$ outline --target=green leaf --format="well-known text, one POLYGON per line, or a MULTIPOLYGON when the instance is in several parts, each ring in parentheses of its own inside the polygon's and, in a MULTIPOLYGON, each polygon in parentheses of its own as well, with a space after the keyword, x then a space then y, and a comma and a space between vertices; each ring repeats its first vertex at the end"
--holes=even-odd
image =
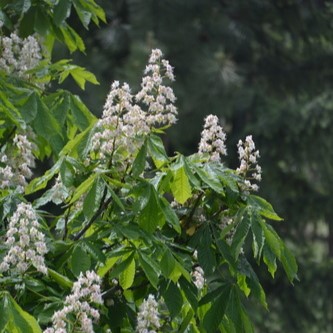
POLYGON ((119 282, 121 287, 125 290, 131 287, 134 281, 135 273, 135 261, 133 257, 132 259, 126 268, 126 269, 121 272, 119 276, 119 282))
POLYGON ((139 252, 139 260, 140 266, 143 270, 145 274, 152 286, 156 289, 158 288, 159 275, 160 273, 159 265, 145 254, 141 252, 139 252))
POLYGON ((254 297, 258 299, 265 308, 268 309, 265 292, 264 291, 255 272, 250 264, 243 255, 238 262, 238 270, 240 274, 237 278, 239 287, 242 289, 246 296, 248 296, 250 290, 254 297), (246 280, 243 278, 246 277, 246 280))
POLYGON ((228 304, 231 290, 230 286, 227 286, 221 293, 212 304, 210 308, 207 312, 203 320, 203 325, 207 333, 215 332, 217 331, 219 326, 222 321, 224 315, 228 304))
POLYGON ((182 308, 183 304, 183 298, 179 289, 176 284, 170 281, 167 283, 165 283, 164 287, 161 293, 168 308, 171 316, 171 318, 173 318, 179 314, 182 308))
POLYGON ((59 0, 58 4, 54 7, 53 19, 55 24, 58 26, 59 26, 70 16, 72 3, 71 2, 70 0, 59 0))
POLYGON ((79 1, 75 0, 74 1, 74 6, 78 16, 83 26, 88 30, 88 27, 90 23, 92 15, 92 13, 84 9, 84 8, 80 3, 79 1))
POLYGON ((88 10, 92 14, 92 18, 95 24, 98 25, 98 19, 102 20, 105 24, 106 22, 106 18, 104 10, 99 5, 98 6, 94 0, 76 0, 74 1, 79 1, 82 6, 88 10))
POLYGON ((72 186, 74 182, 75 170, 73 166, 67 158, 65 158, 62 163, 60 169, 60 174, 62 183, 67 187, 68 187, 72 186))
POLYGON ((81 133, 77 135, 71 140, 67 142, 67 143, 59 154, 61 156, 69 155, 72 156, 79 156, 82 158, 86 157, 87 151, 88 150, 87 143, 89 143, 90 138, 92 134, 94 128, 94 124, 92 124, 81 133), (82 147, 83 144, 86 148, 82 149, 81 145, 82 147))
POLYGON ((84 68, 83 67, 75 66, 74 68, 70 70, 70 74, 82 90, 85 90, 85 85, 86 81, 98 85, 99 83, 96 78, 94 74, 88 71, 84 68))
POLYGON ((264 199, 258 196, 254 195, 250 195, 248 198, 248 202, 251 206, 257 210, 259 214, 266 218, 273 220, 279 221, 283 220, 282 218, 277 215, 273 208, 271 204, 264 199))
POLYGON ((241 221, 237 224, 234 236, 233 235, 231 247, 234 252, 236 256, 236 258, 238 257, 242 247, 244 243, 250 228, 251 224, 251 216, 253 215, 248 216, 251 213, 245 212, 243 216, 241 216, 241 221))
POLYGON ((48 16, 47 16, 45 11, 44 11, 39 7, 37 7, 36 10, 35 15, 34 26, 34 30, 39 34, 42 36, 46 36, 50 30, 51 24, 51 23, 48 16))
POLYGON ((240 300, 240 297, 238 292, 236 288, 232 288, 231 292, 228 306, 227 313, 235 327, 237 333, 253 333, 254 331, 253 326, 247 315, 247 314, 240 300))
POLYGON ((196 172, 203 182, 207 185, 213 190, 217 193, 222 194, 224 197, 225 193, 224 187, 223 185, 219 178, 219 175, 208 165, 210 164, 205 164, 202 168, 200 167, 194 167, 195 172, 196 172))
POLYGON ((73 114, 74 123, 80 130, 84 130, 94 123, 95 123, 97 119, 96 118, 89 110, 79 97, 75 95, 70 95, 70 109, 72 116, 73 114))
POLYGON ((283 265, 285 271, 287 275, 290 282, 293 282, 294 279, 297 278, 297 274, 298 266, 296 260, 294 256, 289 249, 285 246, 284 247, 281 257, 281 261, 283 265))
POLYGON ((90 254, 93 259, 100 263, 104 263, 106 259, 105 254, 102 252, 100 244, 96 243, 98 242, 88 241, 86 239, 82 241, 82 246, 84 250, 90 254))
POLYGON ((114 256, 116 257, 107 258, 107 261, 106 259, 105 264, 98 269, 97 272, 100 277, 104 277, 107 273, 107 272, 111 270, 112 268, 116 263, 120 257, 121 256, 114 256))
POLYGON ((179 328, 178 333, 183 333, 187 330, 190 323, 194 315, 194 311, 191 309, 189 309, 185 317, 182 318, 184 318, 179 328))
POLYGON ((140 176, 143 172, 145 168, 146 163, 147 149, 147 143, 146 140, 140 149, 133 163, 132 168, 132 173, 134 177, 136 177, 140 176))
POLYGON ((105 182, 100 177, 96 177, 89 190, 84 200, 83 207, 83 212, 87 219, 90 219, 98 209, 100 205, 101 200, 103 196, 105 186, 105 182))
POLYGON ((60 126, 56 119, 49 110, 44 102, 36 95, 37 111, 37 115, 34 119, 32 125, 37 134, 41 136, 47 140, 56 153, 58 154, 64 145, 64 140, 62 136, 62 131, 60 126))
POLYGON ((178 282, 182 292, 183 292, 186 298, 189 302, 191 305, 191 307, 195 310, 197 309, 198 305, 197 289, 193 284, 188 281, 183 277, 180 277, 180 278, 178 282))
POLYGON ((37 114, 37 95, 34 93, 32 93, 28 95, 23 104, 19 109, 21 113, 24 120, 28 123, 29 123, 34 120, 37 114))
POLYGON ((35 318, 21 308, 11 296, 8 292, 2 291, 4 292, 0 292, 0 332, 21 333, 43 333, 37 322, 35 318))
POLYGON ((276 270, 277 270, 276 257, 274 254, 266 244, 263 248, 263 260, 267 267, 269 272, 273 278, 274 278, 276 270))
POLYGON ((183 157, 179 157, 174 165, 172 165, 171 169, 173 177, 171 181, 170 186, 172 193, 176 201, 180 203, 180 204, 184 204, 192 195, 192 189, 190 184, 189 179, 186 173, 183 157))
POLYGON ((147 146, 148 152, 157 168, 159 168, 163 165, 167 163, 168 163, 169 160, 162 141, 161 138, 156 135, 152 134, 147 137, 147 146))
POLYGON ((160 205, 160 201, 157 193, 155 189, 152 185, 147 183, 143 188, 144 189, 143 196, 138 198, 139 202, 137 204, 143 207, 139 213, 138 220, 140 227, 147 231, 147 232, 152 233, 156 230, 158 226, 162 227, 165 222, 165 217, 160 205))
POLYGON ((62 287, 66 288, 71 289, 73 285, 73 282, 66 277, 55 271, 49 268, 48 269, 48 275, 62 287))
POLYGON ((85 180, 85 181, 81 183, 77 189, 76 189, 70 202, 71 203, 73 203, 79 199, 84 194, 90 189, 98 175, 99 174, 95 173, 91 175, 85 180))
POLYGON ((265 239, 267 244, 271 250, 280 261, 281 259, 281 252, 283 249, 283 243, 278 235, 273 228, 269 225, 264 222, 266 221, 260 221, 260 223, 264 232, 265 239))
POLYGON ((135 252, 133 251, 132 251, 122 257, 122 261, 118 264, 116 266, 110 273, 110 278, 119 278, 120 274, 125 270, 126 270, 129 265, 131 265, 133 260, 134 260, 134 256, 135 252))
POLYGON ((257 214, 253 214, 251 220, 251 226, 253 242, 252 245, 253 249, 254 257, 260 260, 262 252, 263 247, 265 242, 264 233, 258 220, 258 216, 255 215, 257 214))
POLYGON ((200 237, 199 244, 197 248, 198 254, 198 261, 200 265, 206 274, 210 275, 213 271, 214 268, 216 264, 216 260, 214 251, 212 250, 211 246, 213 242, 210 230, 208 226, 207 227, 201 228, 200 231, 200 237))
MULTIPOLYGON (((0 92, 0 111, 2 111, 16 126, 21 127, 21 125, 23 122, 20 114, 16 107, 12 104, 6 95, 6 94, 1 91, 0 92)), ((2 89, 2 84, 1 87, 2 89)))
POLYGON ((168 279, 170 277, 174 270, 176 266, 176 261, 171 252, 167 247, 163 255, 162 256, 160 264, 162 275, 163 273, 164 277, 168 279))
POLYGON ((73 272, 75 276, 79 276, 81 272, 85 272, 90 269, 91 265, 91 261, 90 256, 89 257, 85 251, 84 251, 80 245, 79 245, 77 246, 76 246, 72 254, 71 259, 71 264, 72 272, 73 272))
POLYGON ((179 219, 177 215, 170 205, 168 201, 164 198, 162 197, 160 201, 160 205, 163 211, 166 221, 170 223, 176 232, 179 234, 181 233, 181 228, 179 219))
POLYGON ((230 247, 226 242, 225 240, 217 238, 216 232, 214 229, 214 236, 217 247, 218 250, 224 259, 225 259, 229 266, 232 271, 234 271, 237 269, 235 260, 233 256, 232 255, 230 247))
POLYGON ((47 170, 43 176, 35 178, 25 187, 25 194, 27 195, 35 192, 41 189, 45 188, 48 183, 49 180, 53 178, 54 175, 58 172, 63 161, 63 160, 62 156, 53 166, 51 169, 47 170))
POLYGON ((83 41, 80 36, 76 33, 74 29, 72 28, 67 24, 63 24, 60 28, 63 40, 66 45, 71 53, 72 53, 78 49, 82 52, 85 50, 85 46, 83 41))
POLYGON ((246 280, 246 276, 241 274, 240 273, 237 277, 237 283, 239 287, 244 293, 247 298, 252 290, 248 287, 246 280))

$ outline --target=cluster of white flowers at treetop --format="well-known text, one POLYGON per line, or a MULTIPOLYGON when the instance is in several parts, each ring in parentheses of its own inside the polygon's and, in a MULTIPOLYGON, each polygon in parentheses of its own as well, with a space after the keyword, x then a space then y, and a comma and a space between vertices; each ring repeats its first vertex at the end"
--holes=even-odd
POLYGON ((140 306, 139 311, 137 315, 137 321, 136 332, 139 333, 156 333, 156 328, 157 330, 161 327, 160 320, 158 309, 158 304, 155 298, 151 293, 146 300, 144 300, 140 306))
POLYGON ((196 266, 192 273, 193 281, 198 290, 201 290, 204 286, 205 282, 204 273, 203 269, 199 266, 196 266))
POLYGON ((99 276, 93 271, 87 271, 85 274, 81 273, 77 281, 73 285, 71 294, 66 297, 63 308, 55 313, 52 317, 53 326, 44 330, 44 333, 67 333, 71 332, 94 333, 93 322, 98 321, 100 315, 98 310, 90 305, 93 304, 101 304, 103 303, 100 286, 101 280, 99 276), (73 316, 74 322, 71 321, 71 315, 73 316))
POLYGON ((10 218, 7 232, 5 244, 9 249, 0 266, 0 272, 15 272, 22 274, 28 270, 30 266, 34 266, 38 271, 46 275, 47 273, 47 268, 44 261, 44 256, 47 252, 47 247, 46 247, 44 234, 40 230, 40 225, 37 216, 30 203, 20 203, 12 217, 10 218))
POLYGON ((0 152, 0 189, 5 189, 13 187, 17 189, 19 192, 23 192, 26 185, 27 184, 26 179, 31 178, 32 174, 31 168, 35 167, 35 158, 33 154, 33 150, 35 149, 35 145, 29 140, 27 136, 33 134, 27 131, 25 134, 16 134, 13 140, 13 146, 7 146, 5 151, 0 152), (7 166, 1 166, 1 164, 5 165, 7 166))
POLYGON ((176 98, 171 87, 163 85, 164 78, 174 81, 175 80, 172 67, 167 60, 163 59, 161 50, 157 49, 153 49, 144 73, 146 76, 143 77, 141 84, 141 90, 136 95, 136 101, 141 102, 148 107, 148 111, 146 121, 150 127, 156 127, 172 125, 177 121, 177 110, 174 104, 176 98))
POLYGON ((104 107, 102 118, 97 122, 97 132, 93 135, 92 142, 92 150, 98 152, 100 160, 106 160, 113 156, 115 150, 124 148, 126 150, 131 154, 142 144, 142 137, 150 131, 149 127, 147 126, 145 114, 138 105, 132 105, 133 96, 131 94, 130 89, 127 83, 124 83, 121 87, 118 81, 114 81, 104 107))
POLYGON ((147 66, 145 72, 146 76, 142 79, 141 90, 135 97, 131 93, 129 85, 125 82, 122 86, 118 81, 112 83, 110 92, 105 103, 101 119, 97 122, 96 131, 92 138, 92 150, 95 154, 95 157, 103 162, 110 161, 111 156, 113 162, 119 161, 131 163, 137 151, 142 145, 144 141, 144 137, 154 128, 171 125, 176 122, 177 110, 173 104, 176 100, 172 88, 162 85, 164 76, 174 81, 173 70, 168 61, 162 58, 162 51, 154 49, 152 52, 147 66), (142 109, 145 105, 148 106, 147 112, 142 109), (115 153, 117 151, 121 153, 117 157, 115 153))
POLYGON ((225 145, 226 135, 219 123, 218 117, 214 115, 208 115, 205 119, 204 128, 201 134, 201 138, 198 150, 199 154, 209 153, 209 161, 221 162, 221 156, 227 155, 226 147, 225 145))
POLYGON ((0 69, 4 70, 8 74, 14 74, 18 75, 21 79, 29 79, 29 75, 25 72, 37 66, 42 58, 41 49, 37 40, 33 36, 29 36, 25 39, 21 39, 16 33, 11 33, 10 37, 4 36, 0 36, 0 69))
POLYGON ((261 168, 258 164, 257 160, 260 156, 258 150, 255 150, 255 145, 251 135, 246 137, 245 142, 240 139, 237 145, 240 163, 240 167, 236 169, 237 173, 245 178, 243 186, 243 190, 251 191, 249 190, 257 191, 259 188, 257 184, 252 184, 250 180, 260 181, 262 172, 261 168))

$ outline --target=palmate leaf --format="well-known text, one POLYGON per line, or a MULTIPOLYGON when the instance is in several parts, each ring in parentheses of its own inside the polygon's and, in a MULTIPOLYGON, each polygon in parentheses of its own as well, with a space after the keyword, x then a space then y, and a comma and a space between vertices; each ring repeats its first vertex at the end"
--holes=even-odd
POLYGON ((81 272, 85 272, 89 270, 91 266, 91 261, 90 257, 87 253, 81 246, 82 245, 79 245, 75 247, 71 257, 71 264, 72 272, 73 272, 75 276, 79 276, 81 272))
POLYGON ((55 7, 54 10, 53 20, 56 25, 59 26, 70 16, 72 3, 71 2, 70 0, 59 0, 59 1, 55 7))
POLYGON ((158 288, 158 284, 160 272, 159 264, 142 252, 139 252, 139 261, 140 265, 144 272, 147 278, 153 287, 156 289, 158 288))
POLYGON ((165 215, 162 209, 161 205, 161 201, 158 194, 153 185, 147 182, 141 182, 140 185, 135 188, 132 193, 136 197, 136 201, 134 209, 137 211, 138 217, 138 222, 141 228, 150 233, 153 233, 158 227, 162 227, 165 222, 165 215))
POLYGON ((171 281, 167 282, 163 282, 165 283, 162 285, 162 295, 164 299, 170 313, 171 317, 172 318, 179 314, 182 308, 183 304, 183 298, 181 293, 179 289, 176 284, 171 281))
POLYGON ((258 299, 263 306, 267 309, 266 295, 261 285, 257 276, 252 267, 245 257, 246 256, 241 256, 238 262, 238 272, 237 281, 240 288, 245 294, 247 297, 251 293, 254 297, 258 299))
POLYGON ((227 315, 233 325, 235 329, 235 332, 240 333, 253 333, 254 329, 252 324, 241 302, 240 297, 238 290, 234 287, 231 291, 227 311, 227 315))
POLYGON ((221 176, 214 169, 209 166, 209 164, 205 164, 203 167, 193 166, 194 170, 198 175, 202 181, 204 183, 215 192, 224 196, 225 194, 225 190, 219 176, 221 176))
POLYGON ((273 227, 265 223, 265 221, 259 221, 263 229, 266 242, 268 248, 264 247, 264 261, 268 267, 268 268, 273 277, 276 269, 275 258, 279 259, 283 266, 289 280, 291 283, 297 277, 297 273, 298 267, 295 257, 280 238, 276 232, 273 227))
POLYGON ((152 158, 157 168, 159 168, 163 165, 168 163, 169 159, 165 150, 164 145, 160 137, 154 134, 150 134, 147 138, 147 147, 149 156, 152 158))
POLYGON ((264 233, 262 228, 259 222, 260 218, 254 214, 252 215, 251 224, 251 228, 253 241, 252 245, 254 257, 258 259, 258 261, 260 260, 262 252, 263 247, 265 242, 264 233))
POLYGON ((238 214, 240 220, 237 225, 235 233, 232 239, 232 243, 231 246, 232 250, 234 253, 236 258, 238 257, 242 247, 244 243, 250 229, 251 223, 252 213, 242 209, 238 214))
POLYGON ((258 213, 264 217, 272 220, 279 221, 283 220, 282 218, 277 215, 273 208, 271 204, 264 199, 258 196, 254 195, 250 195, 247 200, 249 205, 251 205, 258 213))
POLYGON ((136 267, 134 258, 132 258, 132 259, 128 265, 119 275, 119 282, 121 287, 125 290, 131 287, 134 281, 136 267))
POLYGON ((178 157, 175 163, 171 166, 172 178, 170 185, 171 190, 175 200, 181 204, 184 204, 192 195, 192 189, 186 171, 186 169, 183 156, 178 156, 178 157))
POLYGON ((0 292, 0 332, 23 333, 43 333, 37 322, 35 318, 21 308, 11 296, 8 292, 2 291, 4 292, 0 292))
POLYGON ((216 298, 207 312, 203 320, 203 324, 204 328, 207 333, 216 332, 223 319, 227 306, 228 306, 231 290, 230 286, 226 286, 221 292, 221 294, 216 298))

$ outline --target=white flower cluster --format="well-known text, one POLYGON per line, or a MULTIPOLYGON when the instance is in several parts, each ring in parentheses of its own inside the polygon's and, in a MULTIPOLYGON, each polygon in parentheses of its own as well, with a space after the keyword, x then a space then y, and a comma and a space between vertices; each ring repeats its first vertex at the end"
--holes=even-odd
POLYGON ((66 187, 62 182, 60 175, 57 176, 55 183, 51 189, 52 193, 51 201, 58 205, 65 201, 68 196, 69 196, 69 192, 66 187))
POLYGON ((23 192, 26 185, 27 184, 26 179, 31 178, 32 174, 31 168, 35 167, 35 158, 32 152, 35 146, 31 141, 29 141, 26 134, 16 134, 13 141, 13 146, 7 149, 9 151, 0 152, 0 162, 7 166, 0 166, 0 189, 16 188, 19 192, 23 192))
POLYGON ((139 311, 137 317, 137 323, 136 332, 139 333, 156 333, 156 328, 157 330, 161 327, 158 309, 158 304, 155 298, 151 293, 146 300, 144 300, 139 309, 139 311))
POLYGON ((4 70, 8 74, 14 74, 18 75, 21 79, 29 79, 29 75, 25 72, 37 66, 42 58, 41 51, 38 41, 33 36, 29 36, 25 39, 21 39, 17 34, 13 33, 9 37, 5 36, 0 36, 0 69, 4 70))
POLYGON ((127 83, 124 83, 121 87, 118 81, 115 81, 112 85, 104 107, 103 114, 97 125, 98 132, 93 135, 92 142, 92 150, 98 152, 101 160, 107 159, 112 155, 115 150, 127 149, 131 155, 142 143, 142 136, 149 132, 149 128, 146 123, 146 118, 145 114, 138 105, 133 105, 133 97, 131 94, 130 89, 127 83))
POLYGON ((159 50, 153 50, 147 67, 145 73, 149 75, 144 77, 141 85, 142 89, 135 97, 131 94, 129 85, 125 83, 121 86, 118 80, 112 83, 110 92, 105 103, 102 118, 97 122, 96 131, 92 138, 92 151, 96 153, 96 157, 104 162, 112 158, 114 163, 117 159, 131 163, 135 154, 142 145, 144 141, 144 136, 148 134, 153 128, 172 124, 176 122, 177 111, 173 103, 176 99, 171 88, 163 85, 163 77, 161 71, 170 81, 174 79, 172 68, 167 60, 161 58, 163 53, 159 50), (149 107, 147 113, 136 103, 141 103, 149 107), (120 153, 117 157, 115 151, 120 153))
POLYGON ((83 333, 94 333, 93 325, 93 321, 97 321, 99 319, 100 315, 98 310, 91 306, 92 303, 99 304, 103 303, 100 286, 101 280, 99 276, 93 271, 88 271, 84 274, 81 273, 77 281, 73 285, 71 294, 66 297, 63 309, 54 313, 52 318, 53 326, 44 330, 44 333, 67 333, 75 331, 83 333), (74 316, 75 323, 70 323, 70 315, 74 316))
POLYGON ((154 49, 151 54, 148 65, 147 64, 144 74, 147 75, 142 78, 141 89, 136 96, 136 101, 141 102, 148 107, 148 112, 146 120, 149 127, 168 125, 174 124, 177 120, 177 110, 174 104, 176 98, 171 87, 163 85, 163 79, 167 78, 172 81, 176 80, 174 79, 173 69, 167 60, 162 59, 162 52, 158 49, 154 49))
POLYGON ((47 274, 47 268, 44 261, 44 256, 47 252, 47 247, 46 247, 44 234, 40 230, 40 226, 35 212, 30 204, 20 203, 18 206, 16 211, 10 219, 7 233, 6 234, 6 239, 5 244, 9 249, 0 266, 0 272, 15 271, 21 274, 25 273, 32 264, 40 273, 47 274))
POLYGON ((198 290, 201 290, 204 286, 205 282, 204 273, 203 269, 199 266, 196 266, 192 274, 193 281, 198 290))
POLYGON ((255 150, 255 145, 251 135, 246 137, 245 142, 240 139, 237 145, 240 163, 240 167, 236 171, 237 173, 245 178, 243 190, 252 191, 250 190, 256 191, 259 189, 258 185, 251 183, 251 180, 260 181, 262 172, 261 167, 257 164, 257 160, 260 156, 258 150, 255 150))
POLYGON ((201 139, 199 144, 199 148, 198 150, 199 154, 208 153, 210 157, 208 158, 212 161, 221 162, 221 156, 227 155, 226 147, 225 145, 226 135, 219 123, 218 117, 214 115, 208 115, 205 119, 204 129, 201 134, 201 139))

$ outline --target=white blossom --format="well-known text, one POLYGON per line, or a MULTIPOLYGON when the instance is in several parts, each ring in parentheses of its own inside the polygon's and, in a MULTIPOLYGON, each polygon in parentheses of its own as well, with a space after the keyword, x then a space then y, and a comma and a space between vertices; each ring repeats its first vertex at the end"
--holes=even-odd
POLYGON ((4 151, 0 152, 0 189, 14 188, 20 192, 24 192, 24 188, 27 184, 27 179, 31 179, 32 173, 31 169, 35 166, 35 158, 33 154, 35 147, 34 143, 28 139, 29 136, 33 138, 33 134, 28 130, 28 131, 15 135, 12 145, 8 145, 4 151), (1 166, 2 162, 3 166, 1 166))
POLYGON ((260 156, 259 151, 255 149, 255 145, 251 135, 246 137, 245 142, 241 140, 237 143, 240 166, 236 169, 236 173, 244 177, 244 183, 242 184, 243 190, 248 191, 257 191, 259 188, 257 184, 250 182, 253 181, 261 181, 261 175, 262 171, 259 165, 257 160, 260 156))
POLYGON ((57 176, 55 183, 52 188, 52 194, 51 201, 55 203, 56 204, 60 204, 66 200, 66 199, 69 195, 69 193, 66 187, 62 182, 60 175, 57 176))
POLYGON ((221 162, 221 158, 223 155, 227 155, 226 147, 225 145, 226 135, 223 129, 219 124, 218 116, 213 115, 208 115, 205 119, 204 128, 201 134, 201 138, 198 150, 199 154, 209 153, 209 160, 219 162, 221 162))
MULTIPOLYGON (((112 85, 104 107, 103 114, 97 125, 97 130, 92 139, 92 150, 98 154, 98 158, 103 161, 107 161, 112 157, 116 159, 115 151, 127 151, 128 155, 126 160, 130 163, 133 159, 135 154, 143 143, 144 137, 150 130, 146 123, 146 118, 145 114, 138 105, 133 105, 133 97, 131 94, 129 86, 125 82, 121 87, 117 80, 112 85)), ((124 155, 117 157, 122 161, 126 159, 124 155)))
POLYGON ((201 290, 204 286, 205 282, 204 273, 203 269, 199 266, 196 266, 192 274, 193 281, 198 290, 201 290))
POLYGON ((77 281, 73 285, 71 294, 66 297, 63 308, 52 315, 52 327, 46 329, 43 333, 66 333, 71 332, 75 329, 82 333, 94 333, 93 323, 99 320, 100 315, 98 310, 94 308, 91 304, 103 304, 100 286, 101 280, 99 276, 93 271, 87 271, 85 274, 81 273, 77 281), (70 323, 69 315, 74 315, 76 320, 75 323, 70 323), (76 325, 69 330, 68 331, 70 325, 76 325))
POLYGON ((142 80, 141 85, 141 89, 135 96, 137 102, 141 102, 148 107, 148 112, 146 118, 147 124, 151 127, 169 126, 177 121, 177 110, 174 104, 176 98, 171 87, 163 85, 164 78, 167 78, 173 82, 174 78, 173 69, 167 60, 162 59, 162 52, 158 49, 153 49, 144 73, 145 75, 142 80))
POLYGON ((41 48, 36 38, 32 36, 28 36, 26 39, 21 39, 16 33, 12 33, 9 37, 5 36, 0 36, 0 69, 4 70, 8 74, 12 74, 17 75, 23 79, 29 79, 29 75, 25 72, 32 69, 37 66, 42 58, 41 48))
POLYGON ((44 255, 48 252, 45 242, 44 234, 40 230, 40 225, 36 214, 31 205, 31 204, 20 203, 17 207, 16 211, 10 219, 6 236, 5 244, 8 248, 7 254, 0 265, 0 272, 12 271, 21 274, 25 273, 29 268, 31 266, 35 267, 38 271, 44 274, 47 274, 47 268, 44 261, 44 255))
POLYGON ((137 315, 137 321, 136 332, 139 333, 147 333, 156 332, 156 329, 159 329, 161 325, 160 323, 160 319, 158 309, 158 304, 155 298, 151 293, 146 300, 144 300, 140 306, 139 311, 137 315))
POLYGON ((172 89, 163 84, 164 79, 174 80, 173 70, 168 61, 162 58, 162 52, 156 48, 152 52, 142 80, 141 89, 134 97, 131 92, 129 85, 126 83, 120 84, 118 80, 113 82, 104 107, 102 117, 97 123, 91 143, 91 159, 99 160, 101 164, 107 165, 111 162, 118 165, 119 171, 128 166, 133 162, 139 150, 142 146, 146 135, 155 128, 167 126, 176 122, 177 110, 173 103, 176 99, 172 89), (148 107, 147 112, 143 109, 148 107))

